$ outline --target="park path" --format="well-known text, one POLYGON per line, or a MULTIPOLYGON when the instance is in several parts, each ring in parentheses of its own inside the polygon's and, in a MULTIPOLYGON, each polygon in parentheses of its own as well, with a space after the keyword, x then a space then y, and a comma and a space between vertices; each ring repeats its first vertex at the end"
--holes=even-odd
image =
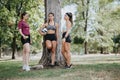
POLYGON ((120 54, 89 54, 87 55, 79 55, 81 56, 73 55, 72 58, 72 62, 75 64, 93 64, 106 63, 120 63, 120 54))
MULTIPOLYGON (((72 63, 75 64, 91 64, 106 63, 120 63, 120 54, 89 54, 85 55, 72 55, 72 63)), ((11 56, 5 56, 2 58, 0 58, 0 62, 9 61, 9 60, 12 61, 21 61, 22 59, 22 57, 16 57, 16 59, 15 60, 11 60, 11 56)), ((33 60, 38 60, 39 62, 39 58, 40 59, 42 54, 40 52, 39 54, 33 55, 31 54, 30 58, 31 62, 33 60)))

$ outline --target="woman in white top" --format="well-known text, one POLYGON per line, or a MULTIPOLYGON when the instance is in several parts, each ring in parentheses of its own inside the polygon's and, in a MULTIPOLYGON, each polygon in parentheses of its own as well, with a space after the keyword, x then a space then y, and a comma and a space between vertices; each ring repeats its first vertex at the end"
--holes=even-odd
POLYGON ((72 16, 73 18, 72 13, 66 13, 64 18, 66 22, 66 26, 65 24, 62 36, 62 53, 65 59, 66 63, 65 68, 71 68, 72 64, 71 66, 71 60, 70 47, 71 39, 70 34, 73 23, 72 16))

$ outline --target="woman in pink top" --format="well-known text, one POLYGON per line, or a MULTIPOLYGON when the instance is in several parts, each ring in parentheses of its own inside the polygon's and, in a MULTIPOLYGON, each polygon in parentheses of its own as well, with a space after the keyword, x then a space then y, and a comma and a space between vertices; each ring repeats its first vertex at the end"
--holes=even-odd
POLYGON ((21 19, 18 24, 18 28, 21 35, 21 41, 23 45, 23 70, 29 71, 30 69, 29 64, 29 60, 30 46, 30 28, 27 22, 28 18, 29 18, 29 14, 28 14, 25 12, 21 14, 21 19))

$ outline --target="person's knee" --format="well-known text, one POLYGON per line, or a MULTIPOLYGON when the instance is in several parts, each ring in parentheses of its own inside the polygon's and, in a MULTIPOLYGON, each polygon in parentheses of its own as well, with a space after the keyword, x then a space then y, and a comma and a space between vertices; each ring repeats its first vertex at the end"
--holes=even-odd
POLYGON ((48 44, 50 45, 47 45, 47 48, 50 49, 52 48, 52 45, 48 44))
POLYGON ((65 48, 65 50, 63 51, 67 52, 69 51, 65 48))
POLYGON ((56 50, 54 47, 52 50, 53 55, 54 53, 55 55, 56 50))
POLYGON ((26 53, 30 53, 30 49, 28 47, 25 51, 26 53))
POLYGON ((65 52, 68 53, 71 51, 69 49, 65 49, 65 52))

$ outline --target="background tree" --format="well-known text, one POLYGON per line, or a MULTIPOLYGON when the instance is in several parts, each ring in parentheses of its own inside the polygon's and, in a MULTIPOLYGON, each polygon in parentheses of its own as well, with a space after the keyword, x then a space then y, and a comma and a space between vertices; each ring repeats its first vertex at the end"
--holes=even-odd
MULTIPOLYGON (((73 40, 71 48, 73 54, 74 53, 78 53, 82 54, 89 53, 106 53, 117 52, 118 54, 119 48, 119 43, 117 42, 116 44, 116 38, 119 42, 119 38, 117 38, 120 33, 120 27, 119 29, 120 23, 119 24, 120 18, 120 1, 118 0, 71 0, 61 0, 62 6, 65 7, 66 5, 70 5, 74 4, 76 6, 77 10, 75 13, 75 17, 74 26, 72 30, 72 36, 73 40), (93 13, 90 11, 92 8, 93 12, 96 11, 94 16, 90 13, 93 13), (87 46, 85 47, 84 45, 87 41, 87 46), (88 12, 88 16, 86 16, 87 10, 88 12), (87 4, 87 1, 89 1, 89 4, 87 4), (87 22, 87 27, 85 27, 86 25, 87 22), (98 9, 97 11, 95 10, 98 9), (91 19, 93 18, 94 20, 91 19), (91 23, 90 25, 88 24, 91 23)), ((42 44, 42 38, 38 33, 36 30, 44 21, 44 15, 48 16, 47 15, 49 12, 50 9, 52 11, 59 16, 61 14, 57 12, 60 10, 58 9, 60 4, 58 3, 56 4, 57 1, 55 1, 51 3, 51 0, 47 1, 39 0, 0 0, 0 56, 6 55, 4 54, 12 55, 12 58, 15 58, 15 54, 16 52, 21 50, 22 46, 20 39, 20 34, 18 33, 17 24, 20 19, 20 16, 21 12, 26 11, 30 14, 30 18, 28 22, 29 22, 31 29, 31 35, 33 43, 31 47, 32 50, 30 51, 33 53, 37 53, 41 51, 42 47, 41 42, 42 44), (46 9, 44 9, 44 8, 46 5, 46 9), (46 10, 46 15, 45 12, 44 10, 46 10), (46 3, 45 5, 44 7, 44 3, 46 3), (55 5, 56 7, 52 6, 55 5)), ((60 48, 61 44, 60 43, 61 41, 59 40, 59 46, 57 50, 57 62, 61 61, 62 57, 60 53, 60 48)), ((44 58, 45 56, 39 61, 46 60, 44 58)))

